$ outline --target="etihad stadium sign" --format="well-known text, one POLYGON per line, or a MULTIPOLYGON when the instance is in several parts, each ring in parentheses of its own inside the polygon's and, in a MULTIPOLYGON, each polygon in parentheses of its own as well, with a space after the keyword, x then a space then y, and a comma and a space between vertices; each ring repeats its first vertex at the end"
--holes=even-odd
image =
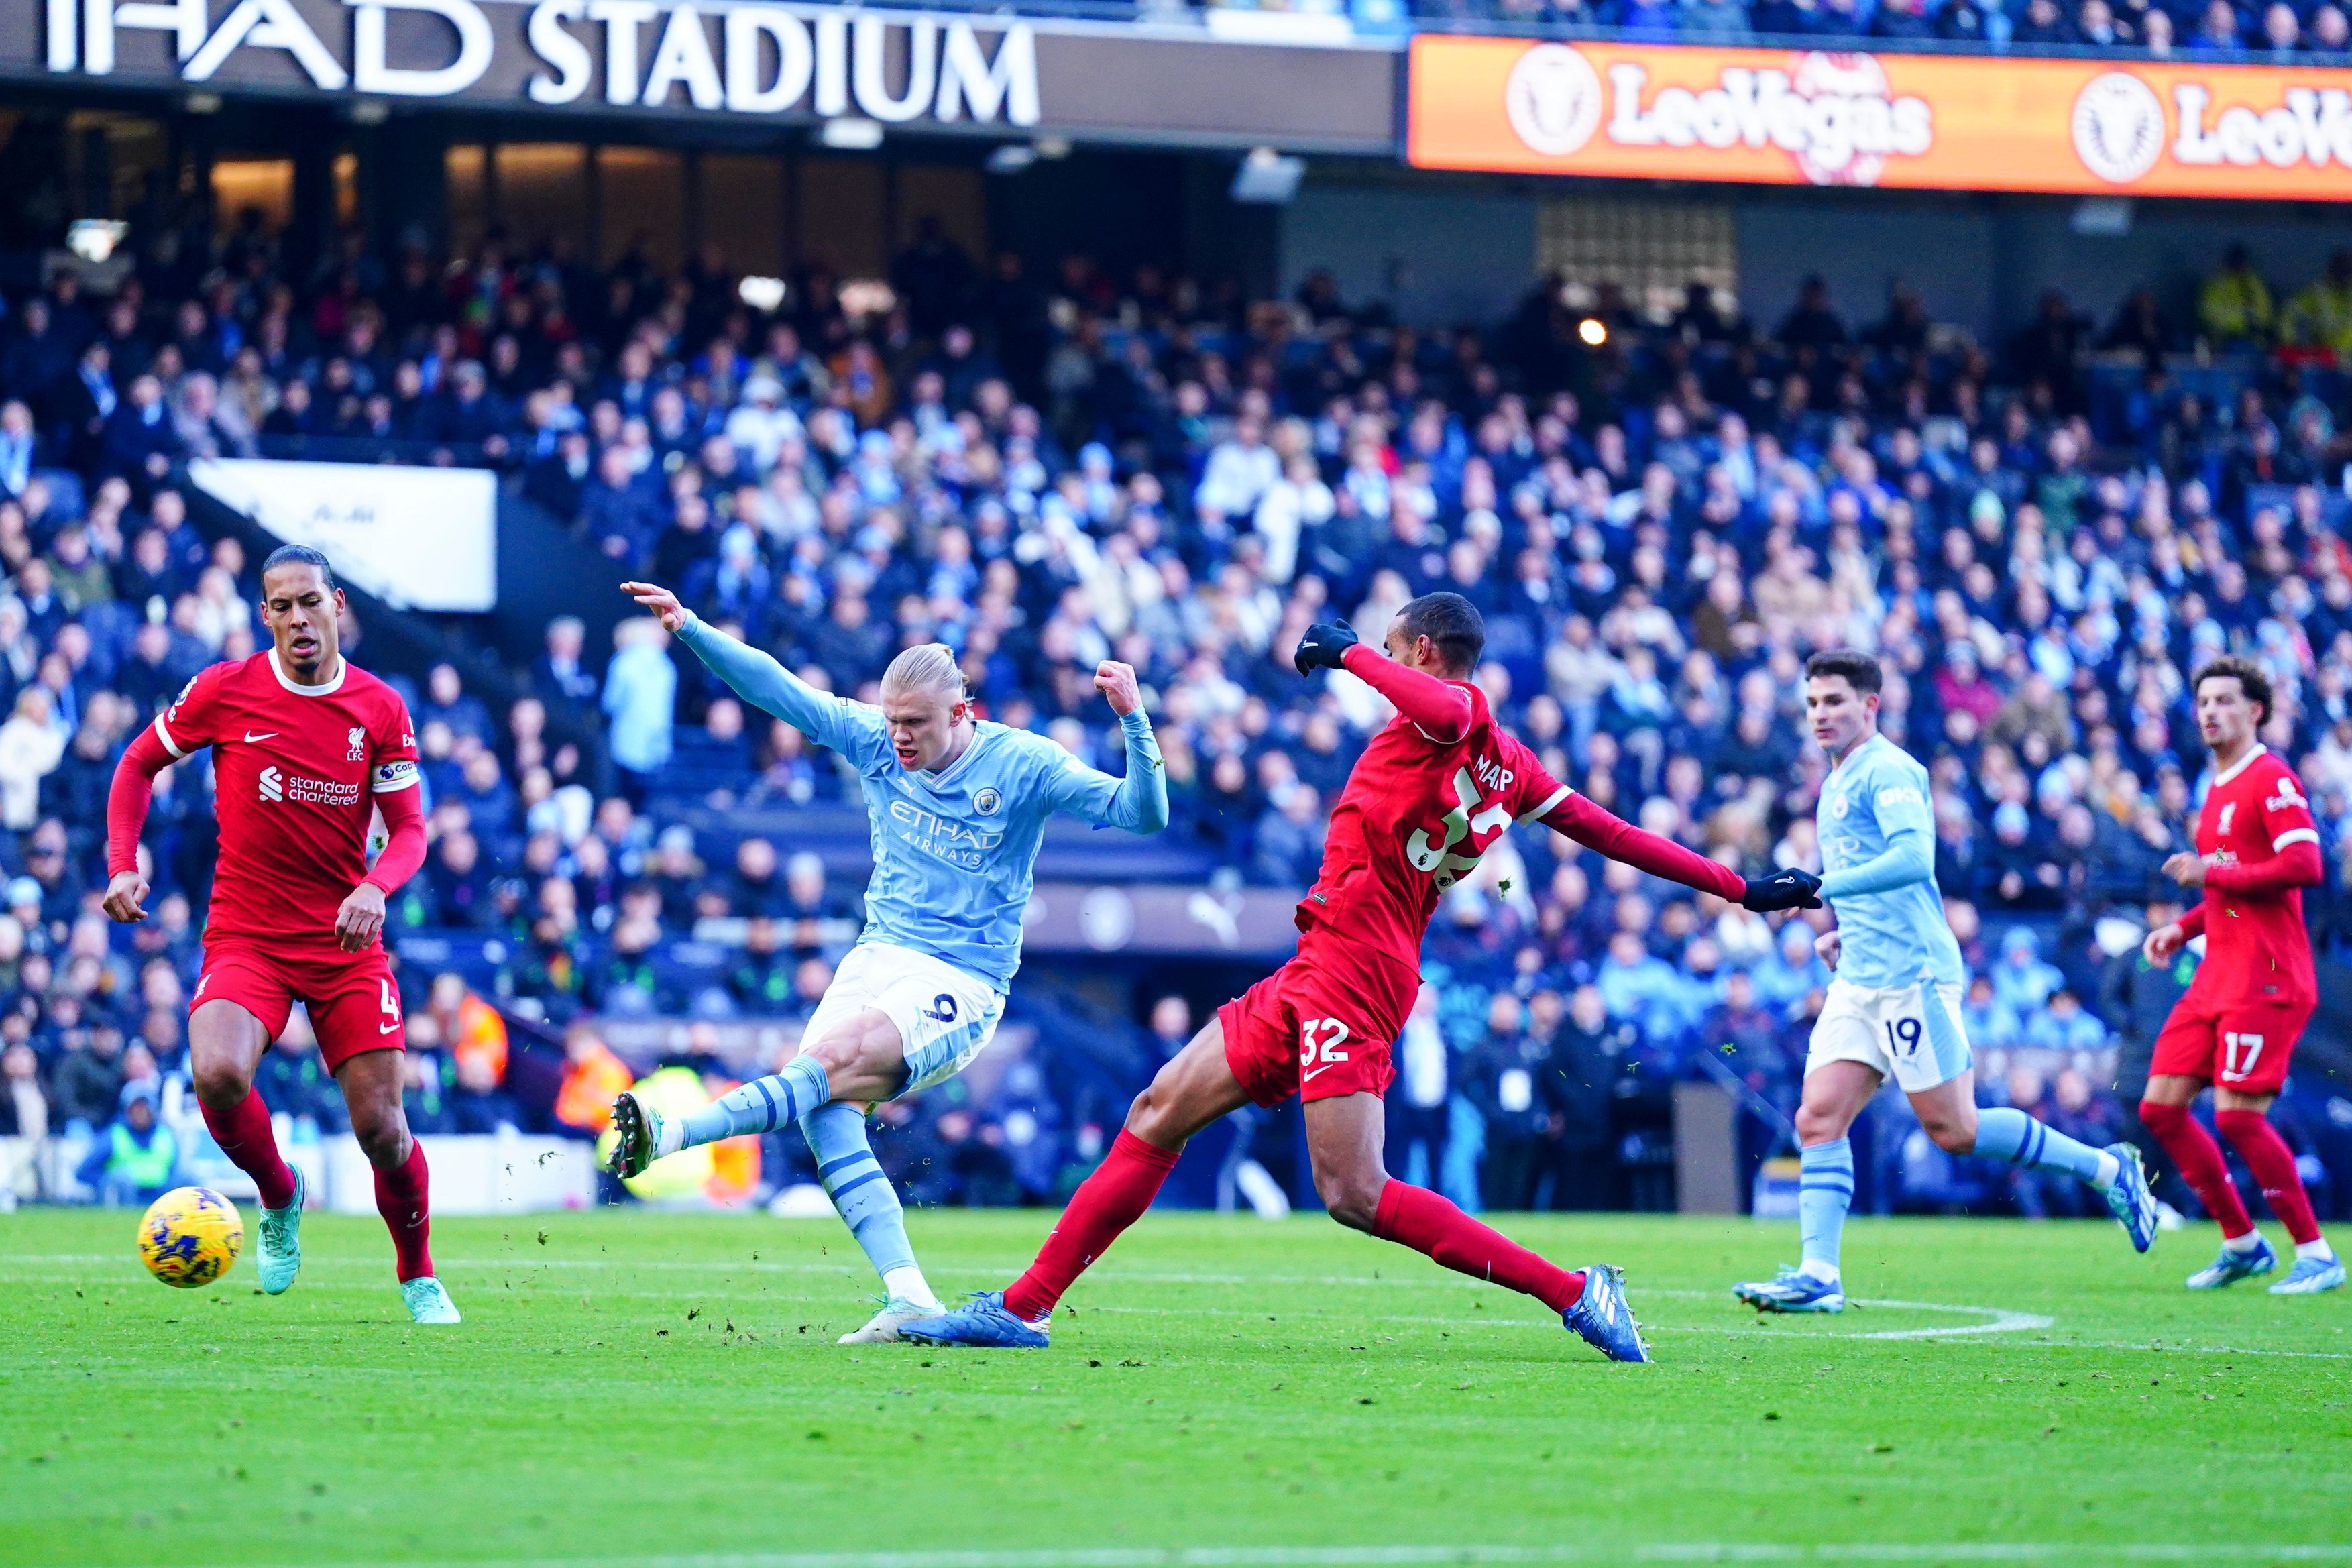
POLYGON ((2352 199, 2352 70, 2173 61, 2000 58, 1578 42, 1574 44, 1423 35, 1411 45, 1406 139, 1409 162, 1428 168, 1765 184, 2336 201, 2352 199))
POLYGON ((822 121, 852 117, 911 129, 996 135, 1051 132, 1138 142, 1286 146, 1294 150, 1389 153, 1394 148, 1394 51, 1379 47, 1309 48, 1223 39, 1201 29, 730 0, 0 0, 0 75, 262 95, 332 96, 414 103, 822 121))

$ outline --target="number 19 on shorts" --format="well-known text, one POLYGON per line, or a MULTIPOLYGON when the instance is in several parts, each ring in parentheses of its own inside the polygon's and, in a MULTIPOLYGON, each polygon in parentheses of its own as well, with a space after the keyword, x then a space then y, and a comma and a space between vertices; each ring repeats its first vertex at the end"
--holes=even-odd
POLYGON ((1887 1039, 1887 1047, 1891 1057, 1906 1060, 1915 1059, 1924 1034, 1923 1021, 1919 1018, 1907 1016, 1886 1020, 1885 1025, 1887 1039))

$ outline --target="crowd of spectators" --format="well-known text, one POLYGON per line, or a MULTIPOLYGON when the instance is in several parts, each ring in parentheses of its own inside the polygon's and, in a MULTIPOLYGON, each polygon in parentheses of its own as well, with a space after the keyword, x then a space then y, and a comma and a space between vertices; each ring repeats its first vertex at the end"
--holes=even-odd
POLYGON ((1349 16, 1360 29, 1498 27, 1611 36, 1654 43, 1779 44, 1835 51, 1978 48, 2008 51, 2123 52, 2151 58, 2318 66, 2344 63, 2352 54, 2352 32, 2345 8, 2330 0, 1220 0, 1234 8, 1349 16))
MULTIPOLYGON (((1292 672, 1290 648, 1318 616, 1374 628, 1415 593, 1456 589, 1486 615, 1489 701, 1560 778, 1644 826, 1748 868, 1818 862, 1810 814, 1823 764, 1797 720, 1803 655, 1834 644, 1874 647, 1888 669, 1883 726, 1932 769, 1940 882, 1977 981, 1969 1004, 1985 1093, 2090 1125, 2117 1115, 2116 1058, 2162 1010, 2131 953, 2203 771, 2189 678, 2224 649, 2263 660, 2280 694, 2264 738, 2300 766, 2326 833, 2331 880, 2311 899, 2322 946, 2343 942, 2352 776, 2352 557, 2342 531, 2352 259, 2273 287, 2242 254, 2204 283, 2176 330, 2156 292, 2135 293, 2103 333, 2057 296, 2005 343, 1937 331, 1906 290, 1863 324, 1816 280, 1776 323, 1752 323, 1701 288, 1670 318, 1546 281, 1495 323, 1428 331, 1344 300, 1325 275, 1276 302, 1145 267, 1117 278, 1074 256, 1040 276, 1010 253, 982 266, 928 229, 878 281, 802 276, 775 310, 753 309, 716 257, 666 276, 635 252, 607 269, 492 240, 450 265, 414 243, 379 258, 355 238, 300 278, 250 224, 158 247, 110 299, 87 298, 69 269, 0 320, 0 1131, 79 1126, 100 1138, 143 1096, 170 1111, 214 847, 201 758, 159 780, 147 837, 157 918, 117 930, 97 913, 105 785, 121 746, 198 667, 255 647, 253 562, 191 522, 184 460, 236 453, 482 465, 611 559, 837 692, 866 693, 899 646, 947 642, 989 714, 1116 767, 1120 745, 1088 678, 1105 656, 1139 668, 1164 752, 1178 840, 1269 889, 1311 882, 1328 813, 1382 706, 1360 682, 1292 672)), ((559 620, 516 699, 489 702, 446 665, 405 683, 425 759, 431 855, 390 911, 396 947, 423 932, 496 939, 494 973, 463 976, 410 963, 412 1113, 427 1131, 595 1128, 626 1069, 594 1037, 598 1018, 804 1018, 857 926, 856 893, 780 834, 719 835, 696 806, 773 810, 856 799, 854 773, 737 701, 649 622, 624 623, 608 660, 559 620), (508 1026, 544 1028, 558 1070, 524 1083, 508 1026)), ((1397 1158, 1487 1202, 1654 1202, 1676 1080, 1726 1075, 1750 1103, 1751 1164, 1790 1100, 1824 976, 1804 921, 1763 920, 1517 830, 1445 901, 1394 1103, 1397 1158)), ((933 1198, 1053 1197, 1097 1149, 1117 1095, 1071 1097, 1045 1029, 1031 1065, 897 1115, 933 1198)), ((1891 1108, 1884 1201, 2041 1207, 2072 1199, 1905 1152, 1891 1108)), ((339 1108, 299 1029, 264 1077, 270 1102, 332 1128, 339 1108)), ((1095 1025, 1153 1058, 1165 1006, 1095 1025)))

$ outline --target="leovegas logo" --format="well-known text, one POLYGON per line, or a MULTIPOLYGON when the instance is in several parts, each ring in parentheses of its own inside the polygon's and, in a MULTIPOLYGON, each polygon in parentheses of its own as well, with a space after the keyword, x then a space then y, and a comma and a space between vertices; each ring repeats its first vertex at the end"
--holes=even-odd
POLYGON ((1788 68, 1725 65, 1708 87, 1653 86, 1651 68, 1636 60, 1617 61, 1607 68, 1607 87, 1590 61, 1571 45, 1544 45, 1529 50, 1513 68, 1507 85, 1507 108, 1513 128, 1532 150, 1556 156, 1574 153, 1599 132, 1617 146, 1713 149, 1772 147, 1789 154, 1807 182, 1822 184, 1874 185, 1890 157, 1917 157, 1931 149, 1935 138, 1933 107, 1919 96, 1895 93, 1877 58, 1865 54, 1811 51, 1793 57, 1788 68))
POLYGON ((1411 43, 1406 155, 1418 167, 1594 176, 1775 184, 2352 201, 2352 70, 2174 60, 2133 62, 1775 50, 1587 40, 1568 44, 1422 33, 1411 43))
POLYGON ((2179 82, 2172 87, 2179 129, 2172 148, 2173 157, 2188 165, 2253 167, 2258 162, 2281 170, 2296 166, 2352 168, 2352 92, 2343 88, 2288 87, 2276 105, 2260 110, 2242 101, 2221 106, 2221 94, 2200 82, 2179 82))

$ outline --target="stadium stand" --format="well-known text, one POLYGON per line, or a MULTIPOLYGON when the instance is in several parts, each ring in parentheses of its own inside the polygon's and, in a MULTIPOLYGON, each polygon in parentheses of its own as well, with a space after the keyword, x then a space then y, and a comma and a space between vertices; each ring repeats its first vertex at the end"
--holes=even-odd
MULTIPOLYGON (((156 248, 110 300, 84 296, 68 271, 0 321, 0 1128, 77 1152, 1 1177, 48 1197, 131 1100, 172 1100, 212 853, 204 765, 166 775, 148 823, 158 918, 118 933, 96 911, 106 781, 125 741, 203 665, 254 647, 252 538, 187 482, 192 458, 250 456, 489 468, 513 517, 614 576, 649 576, 835 691, 866 693, 898 646, 947 641, 992 714, 1115 767, 1120 745, 1088 678, 1104 656, 1142 670, 1176 801, 1167 878, 1295 889, 1312 879, 1326 813, 1381 709, 1365 688, 1299 680, 1288 653, 1310 618, 1337 612, 1370 629, 1415 592, 1455 588, 1488 617, 1488 696, 1559 776, 1624 816, 1753 870, 1816 861, 1809 811, 1820 772, 1796 719, 1803 654, 1858 643, 1887 660, 1886 728, 1934 769, 1939 878, 1969 962, 1982 1092, 2102 1143, 2137 1098, 2130 1071, 2180 980, 2138 968, 2136 944, 2202 768, 2187 678, 2224 649, 2263 659, 2282 696, 2266 738, 2302 769, 2326 833, 2330 879, 2310 900, 2323 957, 2352 939, 2352 553, 2344 538, 2352 257, 2288 266, 2235 255, 2177 322, 2145 291, 2103 325, 2055 296, 2007 343, 1938 331, 1905 295, 1868 321, 1817 285, 1763 323, 1699 287, 1670 318, 1539 287, 1499 321, 1442 329, 1402 322, 1315 278, 1291 300, 1259 300, 1152 268, 1114 278, 1071 256, 1047 277, 927 236, 857 300, 817 272, 763 313, 715 266, 665 276, 634 254, 606 271, 493 238, 464 258, 343 247, 310 276, 288 277, 269 240, 246 229, 156 248)), ((403 679, 425 756, 433 850, 391 913, 412 1014, 411 1118, 421 1130, 596 1133, 613 1093, 657 1059, 740 1070, 789 1038, 749 1023, 803 1018, 858 925, 856 778, 671 653, 657 627, 585 603, 502 658, 454 645, 403 679)), ((1770 1152, 1824 977, 1803 931, 1663 888, 1522 830, 1453 894, 1426 950, 1433 998, 1404 1042, 1395 1157, 1472 1204, 1655 1207, 1670 1172, 1674 1086, 1731 1077, 1749 1173, 1770 1152)), ((1182 998, 1126 1015, 1035 965, 1015 989, 1029 1051, 885 1114, 884 1160, 923 1202, 1058 1201, 1092 1163, 1127 1097, 1186 1033, 1182 998)), ((1898 1103, 1874 1113, 1861 1174, 1866 1207, 2007 1206, 2038 1215, 2076 1200, 1928 1150, 1898 1103)), ((1611 6, 1617 26, 1922 36, 1952 16, 1880 6, 1611 6)), ((2290 1093, 2280 1118, 2319 1172, 2352 1173, 2352 1106, 2290 1093)), ((1232 1203, 1237 1149, 1280 1171, 1286 1125, 1252 1113, 1204 1153, 1194 1201, 1232 1203)), ((278 1111, 332 1129, 340 1110, 298 1031, 263 1081, 278 1111)), ((2159 13, 2087 0, 2079 23, 2038 0, 2014 25, 2147 37, 2159 13)), ((358 641, 433 649, 431 619, 362 612, 358 641)), ((749 1196, 797 1180, 807 1153, 777 1139, 749 1196)), ((2333 1173, 2315 1192, 2341 1214, 2352 1184, 2333 1173)))

